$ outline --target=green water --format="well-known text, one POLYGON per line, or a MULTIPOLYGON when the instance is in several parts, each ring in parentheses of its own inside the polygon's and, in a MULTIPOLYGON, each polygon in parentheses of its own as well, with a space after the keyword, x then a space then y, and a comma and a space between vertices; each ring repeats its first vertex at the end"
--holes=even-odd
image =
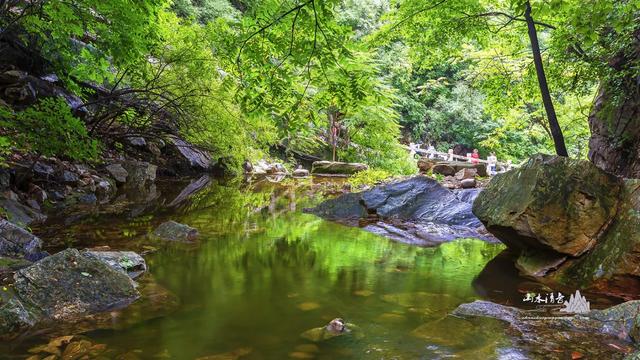
MULTIPOLYGON (((131 204, 107 210, 96 210, 89 216, 70 221, 56 220, 38 231, 52 247, 108 245, 115 249, 158 250, 145 256, 150 268, 141 287, 164 288, 174 295, 144 300, 120 313, 114 313, 107 327, 85 333, 93 342, 106 344, 117 354, 129 353, 141 358, 193 359, 220 354, 214 359, 271 359, 304 358, 329 359, 428 359, 455 356, 462 358, 489 358, 509 343, 500 324, 486 319, 471 321, 447 316, 457 305, 479 298, 471 284, 487 262, 503 250, 502 246, 471 239, 463 239, 432 248, 420 248, 394 242, 361 230, 325 221, 300 211, 323 198, 306 187, 264 186, 241 190, 237 185, 223 186, 213 185, 178 207, 164 206, 173 195, 172 190, 158 196, 152 207, 131 211, 131 204), (201 234, 196 245, 169 246, 149 242, 144 235, 158 223, 171 219, 196 227, 201 234), (308 329, 325 325, 336 316, 358 325, 361 336, 346 335, 314 344, 299 336, 308 329)), ((47 341, 41 336, 4 350, 17 356, 31 345, 47 341)), ((66 333, 80 330, 71 328, 66 333)))

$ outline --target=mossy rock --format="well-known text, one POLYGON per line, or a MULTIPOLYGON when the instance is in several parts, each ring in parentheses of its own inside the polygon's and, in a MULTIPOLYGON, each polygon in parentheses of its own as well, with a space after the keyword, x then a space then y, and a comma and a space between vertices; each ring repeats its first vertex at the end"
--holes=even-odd
POLYGON ((617 213, 620 194, 623 188, 623 182, 616 177, 606 173, 587 161, 554 156, 535 155, 521 168, 495 176, 487 187, 474 202, 473 213, 485 224, 486 228, 509 247, 520 250, 527 249, 537 249, 555 252, 572 256, 580 256, 595 246, 599 238, 612 222, 617 213))

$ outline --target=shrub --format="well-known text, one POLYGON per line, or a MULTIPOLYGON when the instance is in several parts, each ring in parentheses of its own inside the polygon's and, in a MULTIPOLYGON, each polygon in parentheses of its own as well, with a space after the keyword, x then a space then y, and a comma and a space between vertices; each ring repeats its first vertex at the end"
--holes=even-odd
POLYGON ((7 137, 19 150, 30 151, 43 156, 58 156, 83 161, 96 159, 98 154, 98 142, 90 138, 83 122, 74 116, 64 99, 58 98, 46 98, 41 100, 35 105, 20 112, 13 112, 5 107, 0 109, 0 124, 5 130, 7 137))

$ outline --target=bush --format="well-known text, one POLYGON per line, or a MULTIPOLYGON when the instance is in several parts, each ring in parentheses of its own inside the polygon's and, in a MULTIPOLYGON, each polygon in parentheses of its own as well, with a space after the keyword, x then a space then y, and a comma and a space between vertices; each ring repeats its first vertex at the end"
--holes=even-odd
POLYGON ((43 156, 59 156, 82 161, 93 160, 97 158, 99 148, 97 141, 90 138, 83 122, 71 114, 71 110, 63 98, 46 98, 41 100, 35 105, 20 112, 13 112, 7 108, 0 108, 0 124, 5 130, 6 136, 18 150, 30 151, 43 156))
POLYGON ((349 184, 354 188, 358 188, 367 185, 374 185, 383 181, 391 177, 393 175, 388 172, 384 170, 380 169, 375 169, 371 168, 357 173, 349 178, 349 184))

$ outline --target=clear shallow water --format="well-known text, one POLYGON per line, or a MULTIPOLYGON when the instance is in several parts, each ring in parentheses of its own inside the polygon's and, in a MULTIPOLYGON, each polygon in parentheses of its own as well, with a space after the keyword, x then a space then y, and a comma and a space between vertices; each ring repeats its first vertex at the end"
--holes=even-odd
MULTIPOLYGON (((154 289, 163 288, 175 295, 142 302, 119 314, 113 313, 108 328, 85 333, 93 342, 106 344, 117 353, 132 353, 140 358, 167 357, 177 359, 190 359, 223 354, 213 359, 276 359, 299 358, 334 359, 428 359, 455 356, 462 358, 492 358, 497 348, 509 345, 502 325, 489 319, 467 320, 447 316, 457 305, 480 298, 471 283, 488 262, 503 250, 503 246, 472 239, 463 239, 432 248, 421 248, 394 242, 362 230, 328 222, 299 211, 321 199, 306 187, 261 186, 241 190, 236 186, 212 186, 178 206, 168 207, 179 187, 174 183, 141 210, 130 204, 115 205, 106 210, 95 210, 91 216, 74 218, 73 222, 54 219, 48 226, 36 231, 55 249, 69 245, 78 247, 108 245, 115 249, 158 250, 145 256, 150 269, 142 283, 154 289), (171 219, 196 227, 200 233, 199 244, 171 246, 149 242, 144 235, 159 223, 171 219), (323 326, 337 316, 357 325, 364 336, 343 336, 315 344, 299 336, 308 329, 323 326)), ((22 355, 29 346, 47 341, 42 337, 27 340, 18 346, 5 344, 0 348, 6 354, 22 355)), ((71 327, 64 334, 79 331, 71 327)))

